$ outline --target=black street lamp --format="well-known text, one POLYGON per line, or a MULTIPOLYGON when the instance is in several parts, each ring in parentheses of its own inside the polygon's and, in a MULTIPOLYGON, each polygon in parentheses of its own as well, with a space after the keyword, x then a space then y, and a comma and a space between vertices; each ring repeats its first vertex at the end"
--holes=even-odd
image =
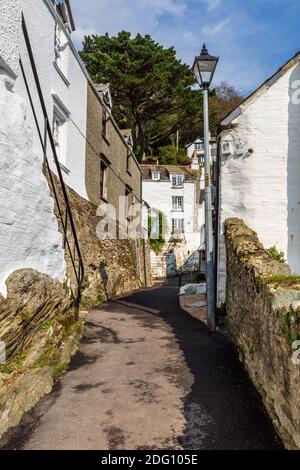
POLYGON ((195 58, 193 69, 195 77, 199 85, 203 90, 204 133, 205 165, 205 234, 206 256, 206 273, 207 295, 207 308, 208 326, 211 332, 216 330, 215 292, 214 265, 214 248, 213 231, 212 208, 211 164, 209 122, 208 95, 209 87, 212 81, 219 58, 209 55, 205 43, 200 55, 195 58))
POLYGON ((209 88, 213 78, 215 70, 219 61, 219 57, 214 57, 209 54, 205 44, 204 44, 200 55, 195 57, 195 59, 193 67, 193 71, 197 81, 200 87, 205 89, 209 88))

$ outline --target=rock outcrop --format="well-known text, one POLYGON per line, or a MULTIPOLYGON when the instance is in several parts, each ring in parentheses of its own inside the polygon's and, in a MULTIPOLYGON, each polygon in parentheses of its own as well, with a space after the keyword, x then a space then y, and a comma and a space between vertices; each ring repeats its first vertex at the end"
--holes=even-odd
POLYGON ((8 295, 7 299, 0 298, 0 338, 5 346, 6 362, 0 366, 0 437, 11 427, 17 425, 22 418, 23 414, 34 406, 42 396, 50 392, 54 381, 66 368, 79 345, 79 340, 83 331, 83 320, 76 321, 73 302, 64 286, 50 277, 32 270, 21 270, 12 274, 7 281, 8 295))

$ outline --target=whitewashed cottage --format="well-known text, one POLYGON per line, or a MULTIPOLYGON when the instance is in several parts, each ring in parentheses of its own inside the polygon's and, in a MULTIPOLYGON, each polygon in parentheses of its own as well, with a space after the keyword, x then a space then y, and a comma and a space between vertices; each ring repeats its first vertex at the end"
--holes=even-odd
MULTIPOLYGON (((200 137, 199 137, 187 145, 186 146, 187 156, 191 161, 191 167, 196 169, 200 166, 204 167, 205 163, 204 140, 200 137)), ((216 139, 210 137, 210 153, 212 162, 216 161, 216 152, 217 146, 216 139)))
POLYGON ((220 205, 219 209, 220 231, 218 254, 218 302, 220 306, 225 300, 226 272, 226 257, 223 232, 224 222, 228 217, 238 217, 243 219, 248 226, 257 232, 260 239, 266 248, 275 245, 278 250, 282 250, 293 272, 300 273, 300 110, 300 53, 285 64, 221 122, 220 147, 220 205))
POLYGON ((205 221, 204 202, 204 181, 200 181, 199 164, 197 169, 192 169, 188 166, 164 165, 152 165, 142 164, 142 175, 143 198, 150 213, 152 209, 162 212, 166 222, 165 245, 160 253, 151 252, 152 272, 155 277, 162 277, 175 274, 176 270, 183 268, 187 270, 199 269, 199 256, 205 266, 204 225, 205 221))

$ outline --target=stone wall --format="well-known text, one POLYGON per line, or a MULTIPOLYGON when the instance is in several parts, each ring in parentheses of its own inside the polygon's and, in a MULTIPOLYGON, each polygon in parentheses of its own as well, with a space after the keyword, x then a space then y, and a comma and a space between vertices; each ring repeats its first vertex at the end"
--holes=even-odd
POLYGON ((141 171, 138 164, 121 135, 113 119, 108 118, 106 128, 106 138, 102 134, 102 115, 103 105, 98 95, 93 87, 89 83, 88 87, 87 110, 87 133, 86 156, 86 185, 88 197, 91 202, 98 205, 104 202, 100 196, 100 167, 101 155, 109 162, 107 185, 107 202, 114 206, 119 216, 119 196, 125 196, 126 187, 130 187, 137 201, 142 203, 141 184, 141 171), (130 156, 129 162, 129 166, 127 169, 127 161, 128 151, 130 156))
POLYGON ((238 348, 242 360, 255 386, 262 397, 266 409, 286 447, 290 449, 300 449, 300 364, 294 363, 297 355, 293 349, 294 342, 300 339, 300 277, 290 276, 290 270, 287 264, 271 259, 258 239, 256 233, 248 228, 240 219, 233 218, 227 220, 225 224, 225 232, 227 255, 226 309, 227 313, 229 330, 238 348))
MULTIPOLYGON (((121 295, 136 289, 145 285, 151 286, 152 282, 151 277, 148 242, 146 242, 144 251, 142 240, 137 240, 137 248, 133 240, 106 239, 102 241, 99 237, 101 228, 99 224, 101 219, 97 214, 97 206, 82 198, 72 189, 68 188, 68 192, 81 252, 85 269, 85 276, 82 303, 83 307, 87 308, 100 303, 108 298, 121 295), (107 283, 101 274, 99 269, 101 263, 103 264, 107 275, 107 283), (145 264, 147 273, 145 280, 145 264)), ((57 178, 53 175, 59 200, 62 201, 62 196, 60 188, 57 182, 57 178)), ((72 268, 70 260, 66 257, 68 268, 68 276, 72 281, 72 268)))

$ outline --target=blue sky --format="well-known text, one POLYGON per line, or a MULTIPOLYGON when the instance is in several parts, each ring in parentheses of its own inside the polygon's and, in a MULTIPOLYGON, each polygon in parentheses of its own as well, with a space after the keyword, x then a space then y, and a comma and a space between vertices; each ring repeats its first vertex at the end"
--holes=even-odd
POLYGON ((215 82, 226 81, 247 94, 254 89, 300 49, 300 0, 71 0, 77 30, 72 38, 79 49, 84 34, 102 34, 106 32, 113 36, 121 30, 131 31, 134 35, 139 32, 143 34, 148 33, 156 40, 166 46, 174 46, 180 59, 191 65, 194 57, 200 50, 202 43, 206 42, 210 53, 220 56, 220 63, 215 78, 215 82))

